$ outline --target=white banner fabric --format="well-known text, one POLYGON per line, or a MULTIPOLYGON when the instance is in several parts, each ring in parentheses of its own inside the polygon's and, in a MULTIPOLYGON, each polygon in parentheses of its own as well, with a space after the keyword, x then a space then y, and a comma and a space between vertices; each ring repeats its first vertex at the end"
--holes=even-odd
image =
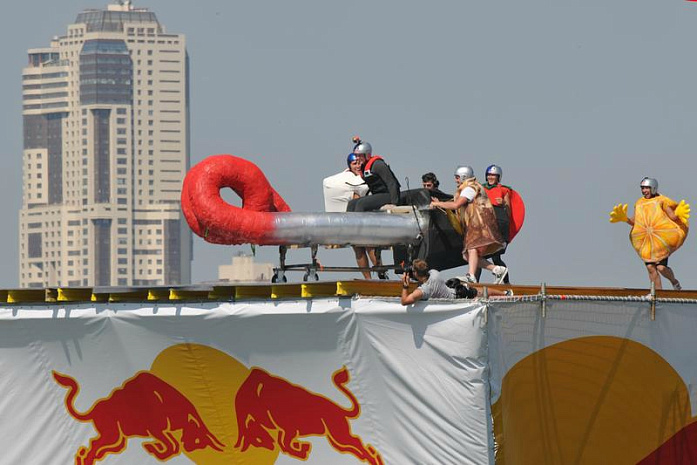
POLYGON ((2 463, 53 464, 257 464, 447 464, 460 465, 493 463, 484 307, 475 302, 421 303, 405 308, 393 299, 328 298, 307 300, 255 301, 187 305, 95 304, 0 308, 0 418, 0 442, 3 452, 2 463))
POLYGON ((497 447, 496 465, 585 464, 654 464, 671 465, 697 463, 697 423, 695 389, 697 382, 697 321, 694 304, 658 303, 652 322, 650 302, 594 301, 555 301, 546 302, 546 317, 542 316, 542 302, 492 303, 489 308, 489 341, 491 372, 492 410, 497 447))

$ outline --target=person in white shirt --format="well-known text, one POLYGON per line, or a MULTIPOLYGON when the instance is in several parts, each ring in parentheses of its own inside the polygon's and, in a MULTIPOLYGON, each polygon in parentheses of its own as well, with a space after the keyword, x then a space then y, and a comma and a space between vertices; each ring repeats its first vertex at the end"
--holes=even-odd
POLYGON ((454 199, 450 201, 439 201, 436 197, 432 199, 431 206, 445 209, 456 210, 464 232, 463 253, 463 258, 468 261, 468 272, 464 279, 470 283, 477 283, 475 275, 478 268, 483 268, 493 272, 495 279, 495 284, 500 284, 508 272, 507 268, 502 266, 496 266, 482 257, 491 255, 504 247, 504 242, 499 230, 494 210, 488 197, 480 183, 475 178, 473 169, 469 166, 459 166, 455 172, 455 179, 458 186, 454 199))
POLYGON ((346 212, 348 202, 352 200, 366 195, 368 191, 368 187, 361 175, 362 166, 365 161, 364 156, 351 153, 347 158, 347 168, 341 172, 323 179, 323 187, 325 207, 325 212, 346 212))
MULTIPOLYGON (((350 153, 347 158, 347 169, 335 175, 328 177, 323 180, 323 187, 325 206, 325 211, 330 212, 346 212, 348 204, 351 200, 359 198, 367 195, 369 188, 361 176, 366 157, 362 154, 350 153)), ((354 246, 353 247, 358 267, 366 269, 361 271, 364 279, 371 279, 371 273, 367 269, 371 261, 375 266, 382 263, 375 248, 370 248, 354 246)))
MULTIPOLYGON (((458 298, 465 298, 474 299, 483 293, 480 286, 469 285, 468 283, 461 283, 459 280, 455 279, 456 284, 451 288, 451 279, 447 282, 442 278, 439 270, 429 269, 428 264, 425 260, 417 259, 412 262, 411 273, 405 272, 402 278, 402 290, 400 298, 401 305, 410 305, 418 301, 433 298, 453 299, 458 298), (420 285, 410 293, 410 279, 416 280, 420 285)), ((489 296, 512 296, 513 292, 510 290, 501 291, 496 289, 489 289, 489 296)))

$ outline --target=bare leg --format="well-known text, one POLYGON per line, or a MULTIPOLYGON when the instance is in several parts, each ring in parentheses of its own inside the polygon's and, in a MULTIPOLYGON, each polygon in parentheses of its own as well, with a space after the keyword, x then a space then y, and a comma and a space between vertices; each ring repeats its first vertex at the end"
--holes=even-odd
POLYGON ((374 266, 378 265, 376 266, 382 265, 381 257, 379 248, 374 248, 370 247, 372 248, 366 248, 366 251, 370 260, 374 266))
MULTIPOLYGON (((358 267, 363 268, 368 268, 369 266, 368 256, 366 252, 366 247, 354 247, 354 251, 358 267)), ((361 272, 364 278, 364 279, 371 280, 371 275, 370 271, 362 270, 361 272)))
MULTIPOLYGON (((506 294, 505 290, 501 290, 490 288, 488 288, 488 292, 489 296, 506 296, 509 294, 506 294)), ((483 296, 484 294, 483 290, 485 286, 479 285, 474 285, 476 286, 472 286, 478 291, 478 296, 483 296)))
POLYGON ((655 264, 646 264, 647 269, 649 276, 650 282, 653 282, 655 286, 655 289, 658 290, 662 289, 662 284, 659 273, 658 272, 655 264))
MULTIPOLYGON (((376 247, 374 248, 366 248, 367 253, 371 261, 374 266, 382 266, 381 252, 382 248, 376 247)), ((379 271, 378 274, 379 279, 387 279, 387 273, 384 271, 379 271)))
POLYGON ((468 249, 468 266, 469 274, 474 277, 476 272, 479 267, 479 254, 477 249, 468 249))
POLYGON ((663 276, 670 281, 673 286, 674 287, 679 284, 678 280, 676 279, 672 270, 669 266, 659 265, 656 267, 658 272, 663 276))

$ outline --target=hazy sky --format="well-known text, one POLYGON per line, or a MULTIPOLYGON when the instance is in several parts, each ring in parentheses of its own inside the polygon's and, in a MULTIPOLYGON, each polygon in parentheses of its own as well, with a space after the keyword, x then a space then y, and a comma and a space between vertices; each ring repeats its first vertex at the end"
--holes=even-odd
MULTIPOLYGON (((608 223, 608 211, 619 201, 632 205, 640 195, 638 183, 645 174, 658 178, 663 194, 692 202, 697 216, 697 165, 695 145, 697 118, 697 58, 697 5, 683 0, 466 1, 415 2, 405 1, 212 1, 141 0, 134 6, 152 9, 168 31, 186 34, 191 64, 192 164, 215 153, 231 153, 255 161, 295 211, 319 211, 323 208, 321 179, 343 169, 353 134, 359 134, 386 158, 404 186, 406 176, 417 187, 424 172, 435 171, 445 191, 454 189, 452 173, 457 164, 471 164, 481 178, 485 167, 494 162, 504 167, 503 181, 520 191, 528 210, 525 226, 505 255, 514 283, 638 287, 649 286, 645 269, 628 242, 628 225, 608 223)), ((2 99, 0 213, 3 218, 0 287, 17 286, 17 227, 21 196, 21 156, 22 152, 21 75, 28 48, 47 46, 52 36, 63 35, 82 9, 106 7, 107 1, 69 0, 26 0, 8 6, 0 21, 0 42, 5 62, 0 73, 2 99)), ((251 248, 214 246, 195 236, 194 282, 216 279, 218 265, 228 263, 234 253, 251 248)), ((670 263, 685 288, 697 288, 697 237, 688 237, 685 246, 671 257, 670 263)), ((324 264, 353 264, 350 250, 319 251, 324 264)), ((277 262, 276 247, 257 248, 259 260, 277 262)), ((290 260, 307 262, 308 250, 293 253, 290 260)))

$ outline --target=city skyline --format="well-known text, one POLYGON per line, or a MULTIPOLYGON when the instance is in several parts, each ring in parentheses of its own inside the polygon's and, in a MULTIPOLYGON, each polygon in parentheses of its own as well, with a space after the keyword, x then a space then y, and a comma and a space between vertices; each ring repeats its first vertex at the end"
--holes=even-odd
POLYGON ((111 3, 106 9, 82 10, 63 36, 54 37, 49 46, 28 50, 29 61, 22 74, 24 132, 23 197, 19 229, 20 262, 19 277, 20 287, 172 285, 190 283, 191 233, 180 211, 181 184, 189 164, 189 125, 188 58, 184 34, 167 33, 154 12, 133 6, 130 2, 111 3))

